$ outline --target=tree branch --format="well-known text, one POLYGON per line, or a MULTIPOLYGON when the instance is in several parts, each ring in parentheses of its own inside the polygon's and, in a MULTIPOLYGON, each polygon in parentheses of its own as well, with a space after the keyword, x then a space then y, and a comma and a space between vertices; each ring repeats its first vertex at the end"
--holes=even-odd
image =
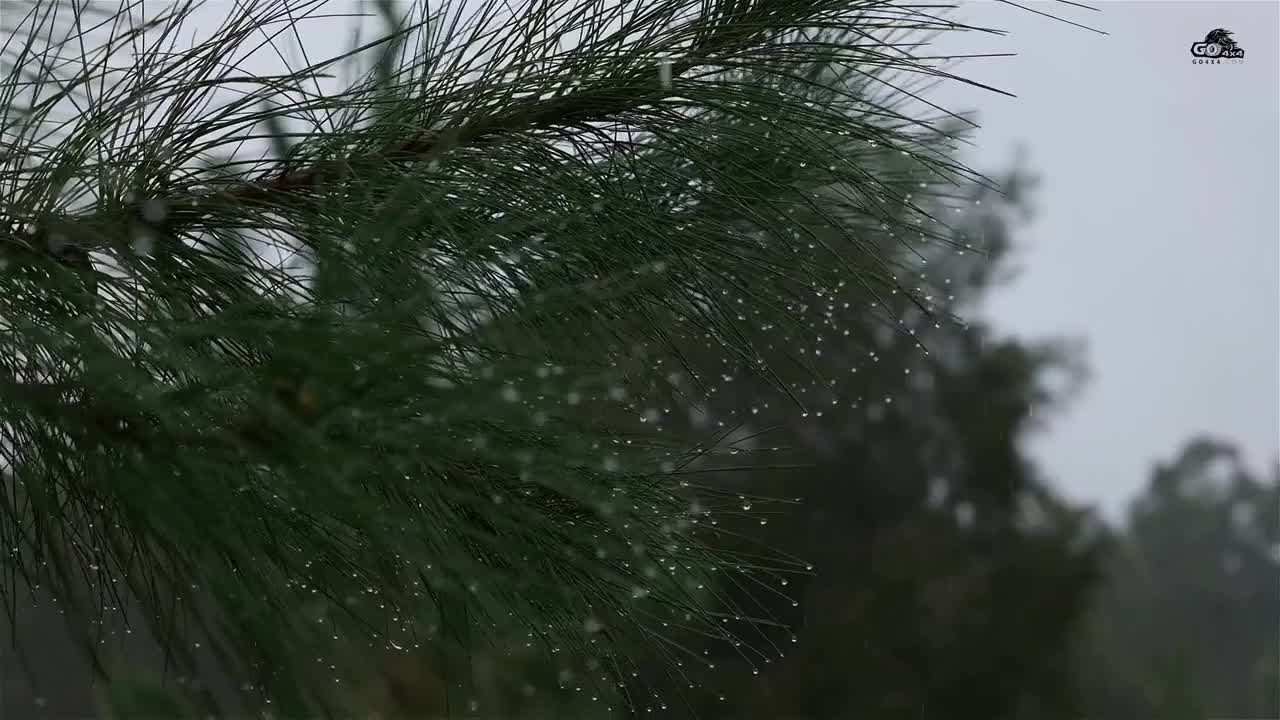
POLYGON ((137 224, 163 231, 160 237, 172 237, 172 233, 192 225, 218 208, 251 205, 279 206, 282 200, 304 193, 340 177, 372 171, 389 163, 419 163, 432 161, 456 147, 497 140, 529 128, 599 122, 633 109, 678 95, 671 82, 699 64, 710 62, 715 56, 745 50, 764 34, 779 28, 750 23, 750 15, 764 13, 766 2, 734 16, 733 12, 708 20, 707 32, 680 61, 653 67, 651 72, 634 71, 614 82, 605 81, 595 88, 520 104, 513 110, 451 129, 423 131, 414 137, 373 154, 320 162, 310 167, 265 176, 208 193, 192 193, 156 198, 137 198, 112 211, 74 217, 51 218, 34 224, 36 231, 29 242, 11 237, 3 245, 15 245, 26 251, 44 253, 69 266, 88 267, 88 252, 108 246, 118 234, 125 224, 137 224), (146 207, 160 199, 168 210, 162 228, 147 216, 146 207))

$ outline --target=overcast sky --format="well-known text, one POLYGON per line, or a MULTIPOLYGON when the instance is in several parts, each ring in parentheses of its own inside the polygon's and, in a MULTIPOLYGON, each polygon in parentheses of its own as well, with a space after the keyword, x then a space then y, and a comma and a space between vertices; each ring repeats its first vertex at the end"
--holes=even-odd
POLYGON ((982 114, 970 165, 995 172, 1011 161, 1015 143, 1025 143, 1028 167, 1042 176, 1035 221, 1017 235, 1019 279, 995 295, 986 309, 998 327, 1027 336, 1071 334, 1087 338, 1093 377, 1083 396, 1032 445, 1043 466, 1072 497, 1098 502, 1114 513, 1144 482, 1154 461, 1172 457, 1188 437, 1205 431, 1242 444, 1255 468, 1275 461, 1280 441, 1280 70, 1280 2, 1155 1, 1099 3, 1099 13, 1047 1, 1024 5, 1109 32, 1105 37, 996 2, 970 2, 958 14, 969 23, 1011 31, 1007 38, 966 37, 965 43, 988 51, 1017 52, 1018 57, 966 61, 960 74, 1018 95, 1015 99, 955 86, 937 92, 949 109, 976 108, 982 114), (1243 64, 1193 65, 1189 46, 1219 26, 1229 30, 1246 55, 1243 64))

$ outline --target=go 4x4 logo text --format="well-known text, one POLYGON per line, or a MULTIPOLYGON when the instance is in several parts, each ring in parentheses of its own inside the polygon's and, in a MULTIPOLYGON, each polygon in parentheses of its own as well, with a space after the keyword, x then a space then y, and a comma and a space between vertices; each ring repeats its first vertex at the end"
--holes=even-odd
POLYGON ((1237 63, 1242 62, 1244 57, 1244 50, 1231 37, 1233 33, 1222 28, 1218 28, 1211 31, 1206 35, 1204 41, 1191 44, 1191 53, 1194 57, 1193 64, 1220 64, 1224 59, 1237 63))

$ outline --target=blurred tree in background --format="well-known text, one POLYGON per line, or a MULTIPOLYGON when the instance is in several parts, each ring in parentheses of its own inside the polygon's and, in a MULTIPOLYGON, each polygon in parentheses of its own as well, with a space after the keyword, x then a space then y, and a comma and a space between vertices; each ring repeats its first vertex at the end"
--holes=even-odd
POLYGON ((1134 501, 1123 526, 1117 529, 1106 567, 1106 582, 1094 608, 1081 652, 1081 684, 1089 690, 1088 717, 1104 720, 1133 717, 1192 718, 1271 718, 1280 716, 1280 469, 1273 465, 1269 477, 1252 472, 1243 464, 1238 450, 1223 440, 1201 437, 1188 442, 1173 462, 1157 466, 1144 493, 1134 501))
MULTIPOLYGON (((1077 718, 1081 709, 1078 689, 1072 682, 1072 643, 1094 588, 1102 539, 1097 518, 1056 498, 1019 447, 1025 434, 1059 407, 1084 377, 1076 348, 1061 341, 1037 344, 997 338, 983 325, 933 327, 903 334, 836 296, 820 308, 828 321, 809 357, 829 377, 858 377, 878 394, 813 405, 816 410, 788 424, 786 414, 758 406, 748 410, 756 428, 778 428, 745 442, 780 445, 777 455, 809 466, 799 470, 748 469, 724 474, 694 491, 695 502, 714 519, 725 543, 749 558, 752 550, 776 549, 811 562, 803 572, 779 573, 761 583, 725 582, 717 587, 721 613, 742 644, 730 646, 683 638, 696 660, 671 685, 685 685, 699 718, 875 718, 908 717, 1077 718), (779 631, 755 633, 761 619, 780 624, 779 631), (794 503, 775 503, 766 498, 797 496, 794 503), (687 688, 690 675, 704 691, 687 688)), ((982 188, 939 204, 935 211, 961 215, 943 233, 917 236, 908 251, 929 258, 929 276, 940 278, 945 294, 928 298, 928 311, 971 309, 1000 274, 1015 219, 1026 216, 1032 179, 1019 167, 1002 181, 1003 196, 982 188)), ((895 318, 918 312, 910 297, 895 295, 883 300, 895 318)), ((723 405, 756 402, 751 392, 720 399, 723 405)))

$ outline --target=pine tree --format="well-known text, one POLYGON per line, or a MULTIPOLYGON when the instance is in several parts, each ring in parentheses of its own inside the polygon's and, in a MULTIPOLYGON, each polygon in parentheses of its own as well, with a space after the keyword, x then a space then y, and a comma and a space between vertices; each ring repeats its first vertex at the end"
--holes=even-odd
MULTIPOLYGON (((428 654, 440 674, 429 712, 493 714, 513 672, 479 670, 514 647, 551 660, 555 683, 615 709, 652 702, 627 680, 645 652, 679 670, 679 650, 663 643, 666 623, 720 631, 705 594, 735 568, 704 548, 680 485, 719 459, 717 443, 662 432, 663 411, 734 389, 725 378, 741 377, 803 410, 804 400, 771 366, 806 358, 764 351, 771 338, 808 332, 833 292, 869 305, 890 293, 921 294, 887 247, 938 228, 918 200, 987 181, 956 162, 950 137, 910 81, 955 78, 917 50, 918 33, 973 30, 928 6, 865 0, 590 0, 377 5, 394 30, 345 54, 265 77, 240 68, 247 54, 299 34, 324 0, 239 0, 212 32, 189 25, 200 2, 108 8, 71 0, 7 0, 4 7, 0 259, 0 464, 6 481, 0 517, 4 601, 12 623, 32 590, 54 597, 101 677, 119 675, 114 634, 132 630, 156 640, 168 671, 191 678, 234 677, 229 693, 187 682, 182 702, 290 717, 350 711, 351 686, 377 657, 428 654), (358 72, 345 87, 327 87, 343 68, 358 72)), ((141 696, 114 684, 126 704, 141 696)))

